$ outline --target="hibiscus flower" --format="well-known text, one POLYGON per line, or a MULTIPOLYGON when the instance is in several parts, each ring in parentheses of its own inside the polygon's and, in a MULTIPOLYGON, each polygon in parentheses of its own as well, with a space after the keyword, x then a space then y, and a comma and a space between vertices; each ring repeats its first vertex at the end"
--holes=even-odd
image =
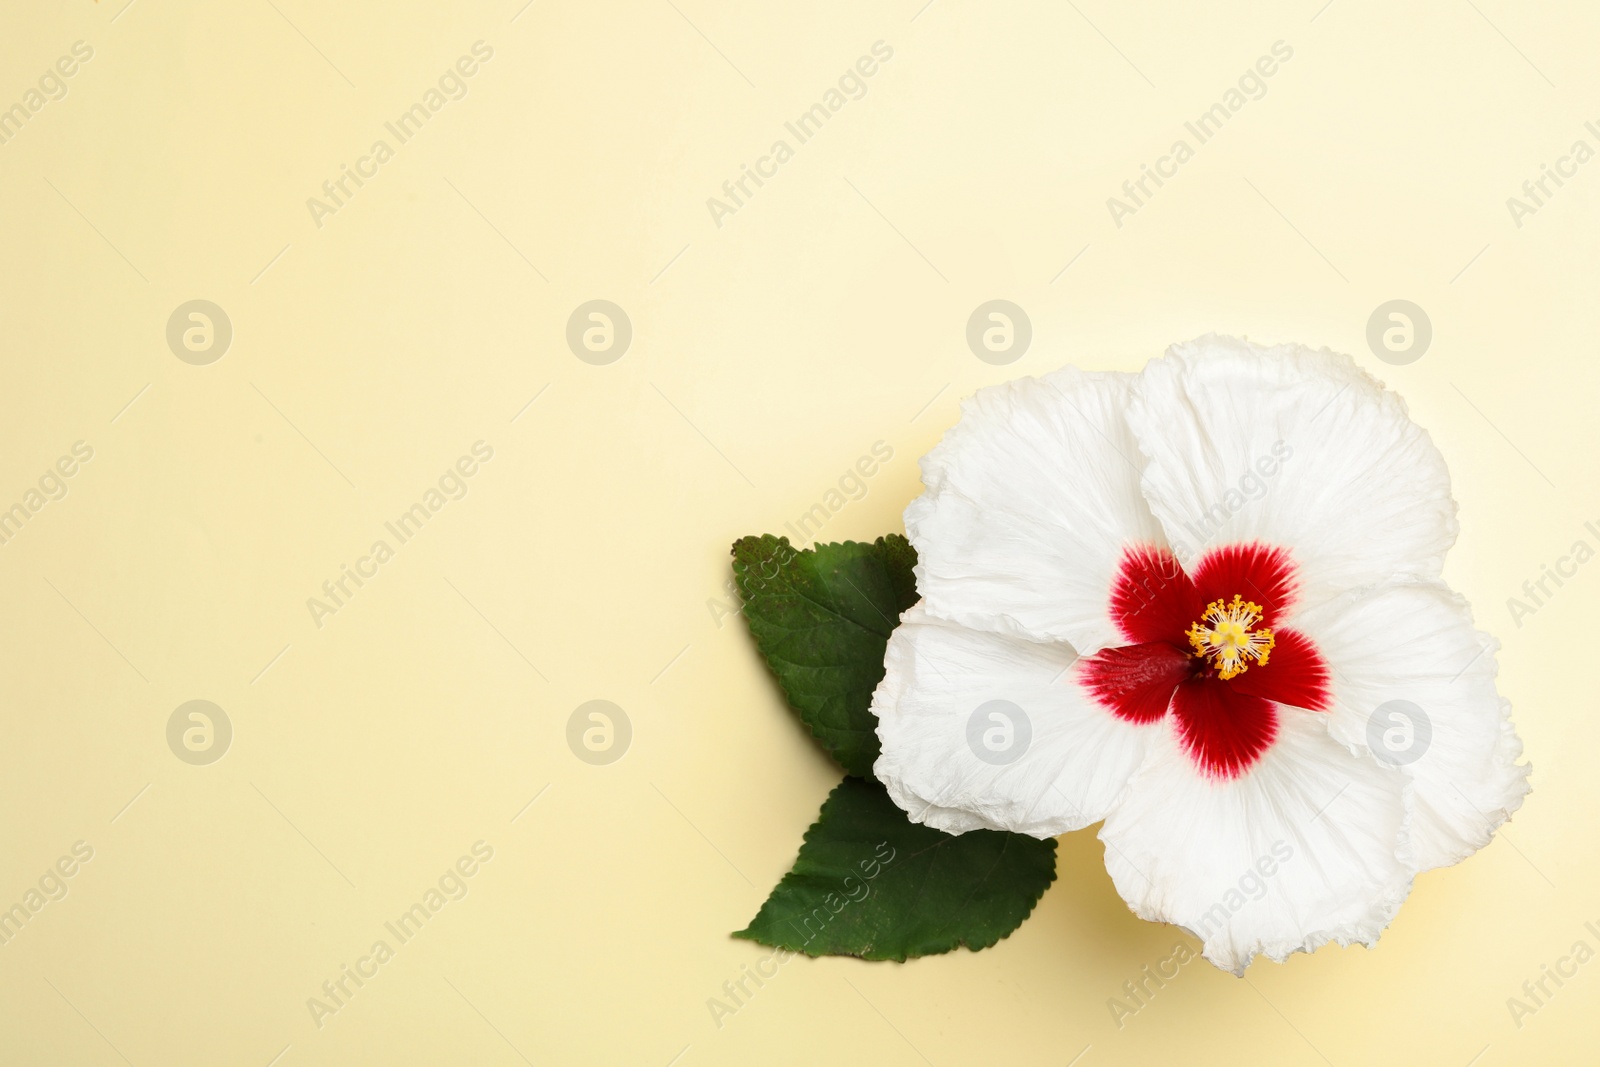
POLYGON ((1422 871, 1462 861, 1521 805, 1529 770, 1495 682, 1497 641, 1474 628, 1468 604, 1440 580, 1444 556, 1458 533, 1446 466, 1399 398, 1341 354, 1211 336, 1173 348, 1138 374, 1062 371, 984 389, 964 404, 960 421, 921 462, 926 491, 905 512, 921 598, 893 633, 873 705, 883 750, 874 772, 911 819, 954 834, 983 827, 1049 837, 1101 822, 1106 865, 1118 891, 1141 918, 1180 924, 1201 938, 1208 960, 1239 975, 1257 953, 1279 960, 1328 942, 1373 944, 1422 871))

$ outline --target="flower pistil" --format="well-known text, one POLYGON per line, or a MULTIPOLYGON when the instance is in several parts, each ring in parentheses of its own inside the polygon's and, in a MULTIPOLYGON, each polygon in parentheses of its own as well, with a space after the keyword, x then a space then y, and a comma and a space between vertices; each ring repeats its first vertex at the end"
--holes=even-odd
POLYGON ((1228 680, 1246 671, 1252 662, 1265 666, 1275 641, 1271 628, 1254 628, 1263 617, 1262 607, 1235 594, 1231 601, 1219 599, 1208 604, 1200 620, 1192 624, 1186 633, 1197 657, 1208 659, 1221 678, 1228 680))

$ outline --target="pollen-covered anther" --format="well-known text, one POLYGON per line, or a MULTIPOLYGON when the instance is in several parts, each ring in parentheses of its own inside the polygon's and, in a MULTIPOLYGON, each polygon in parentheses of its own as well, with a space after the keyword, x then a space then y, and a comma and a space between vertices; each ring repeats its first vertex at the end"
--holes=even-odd
POLYGON ((1223 680, 1230 679, 1244 672, 1253 664, 1265 665, 1274 644, 1273 632, 1267 628, 1254 629, 1255 624, 1263 618, 1263 610, 1260 605, 1245 600, 1237 593, 1230 601, 1219 599, 1208 604, 1200 620, 1188 627, 1187 636, 1195 651, 1195 656, 1207 659, 1223 680))

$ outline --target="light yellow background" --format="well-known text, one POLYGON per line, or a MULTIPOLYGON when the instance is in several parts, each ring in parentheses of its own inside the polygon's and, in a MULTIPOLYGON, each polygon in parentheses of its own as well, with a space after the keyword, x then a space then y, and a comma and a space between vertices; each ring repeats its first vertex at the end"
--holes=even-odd
POLYGON ((1600 163, 1586 165, 1518 228, 1505 203, 1600 119, 1599 12, 1578 3, 1014 3, 735 4, 717 0, 315 4, 305 0, 9 3, 0 35, 0 107, 10 107, 80 39, 95 54, 1 151, 0 509, 17 502, 80 439, 95 455, 0 551, 0 908, 16 903, 79 840, 95 854, 0 952, 0 1062, 25 1065, 672 1064, 1545 1064, 1594 1062, 1600 964, 1589 963, 1519 1028, 1505 1005, 1598 921, 1593 616, 1600 566, 1587 566, 1519 627, 1505 605, 1600 520, 1595 417, 1600 163), (1119 1029, 1106 1003, 1183 935, 1133 918, 1111 887, 1091 831, 1062 839, 1059 878, 1025 926, 995 949, 897 964, 795 960, 719 1028, 706 1003, 767 951, 732 938, 785 870, 837 773, 791 719, 724 592, 731 540, 793 521, 880 439, 895 456, 822 531, 827 540, 891 532, 919 488, 916 464, 977 386, 1065 364, 1133 370, 1171 343, 1213 330, 1343 349, 1402 392, 1451 463, 1463 529, 1447 573, 1503 643, 1500 677, 1534 767, 1534 794, 1495 844, 1457 868, 1426 874, 1376 950, 1328 948, 1234 978, 1195 962, 1119 1029), (1116 227, 1105 204, 1280 39, 1294 58, 1138 212, 1116 227), (720 228, 705 205, 881 39, 894 58, 720 228), (480 39, 494 58, 320 228, 306 205, 480 39), (320 628, 306 605, 480 439, 494 458, 320 628), (494 858, 320 1028, 306 1006, 481 839, 494 858), (980 363, 963 337, 972 309, 1000 297, 1027 310, 1034 341, 1012 366, 980 363), (1367 317, 1395 297, 1425 308, 1435 337, 1421 360, 1390 367, 1366 348, 1367 317), (623 359, 595 367, 567 349, 567 317, 592 298, 622 305, 635 333, 623 359), (567 717, 597 697, 624 708, 634 737, 620 762, 590 767, 567 747, 567 717), (196 367, 167 348, 168 315, 197 297, 222 306, 235 333, 223 359, 196 367), (168 716, 194 698, 216 702, 235 730, 223 759, 193 767, 167 747, 168 716))

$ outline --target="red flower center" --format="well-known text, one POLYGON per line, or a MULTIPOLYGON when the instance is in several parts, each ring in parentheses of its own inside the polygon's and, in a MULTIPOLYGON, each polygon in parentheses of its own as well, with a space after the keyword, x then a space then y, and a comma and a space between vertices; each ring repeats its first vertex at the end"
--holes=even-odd
POLYGON ((1293 603, 1297 591, 1293 565, 1287 551, 1254 542, 1211 549, 1187 574, 1170 550, 1141 545, 1127 550, 1112 585, 1110 612, 1129 644, 1106 649, 1077 661, 1077 677, 1102 705, 1122 719, 1139 724, 1155 723, 1171 711, 1181 744, 1203 772, 1219 779, 1239 777, 1263 755, 1278 735, 1278 704, 1319 712, 1331 706, 1328 668, 1311 641, 1298 631, 1275 625, 1293 603))

